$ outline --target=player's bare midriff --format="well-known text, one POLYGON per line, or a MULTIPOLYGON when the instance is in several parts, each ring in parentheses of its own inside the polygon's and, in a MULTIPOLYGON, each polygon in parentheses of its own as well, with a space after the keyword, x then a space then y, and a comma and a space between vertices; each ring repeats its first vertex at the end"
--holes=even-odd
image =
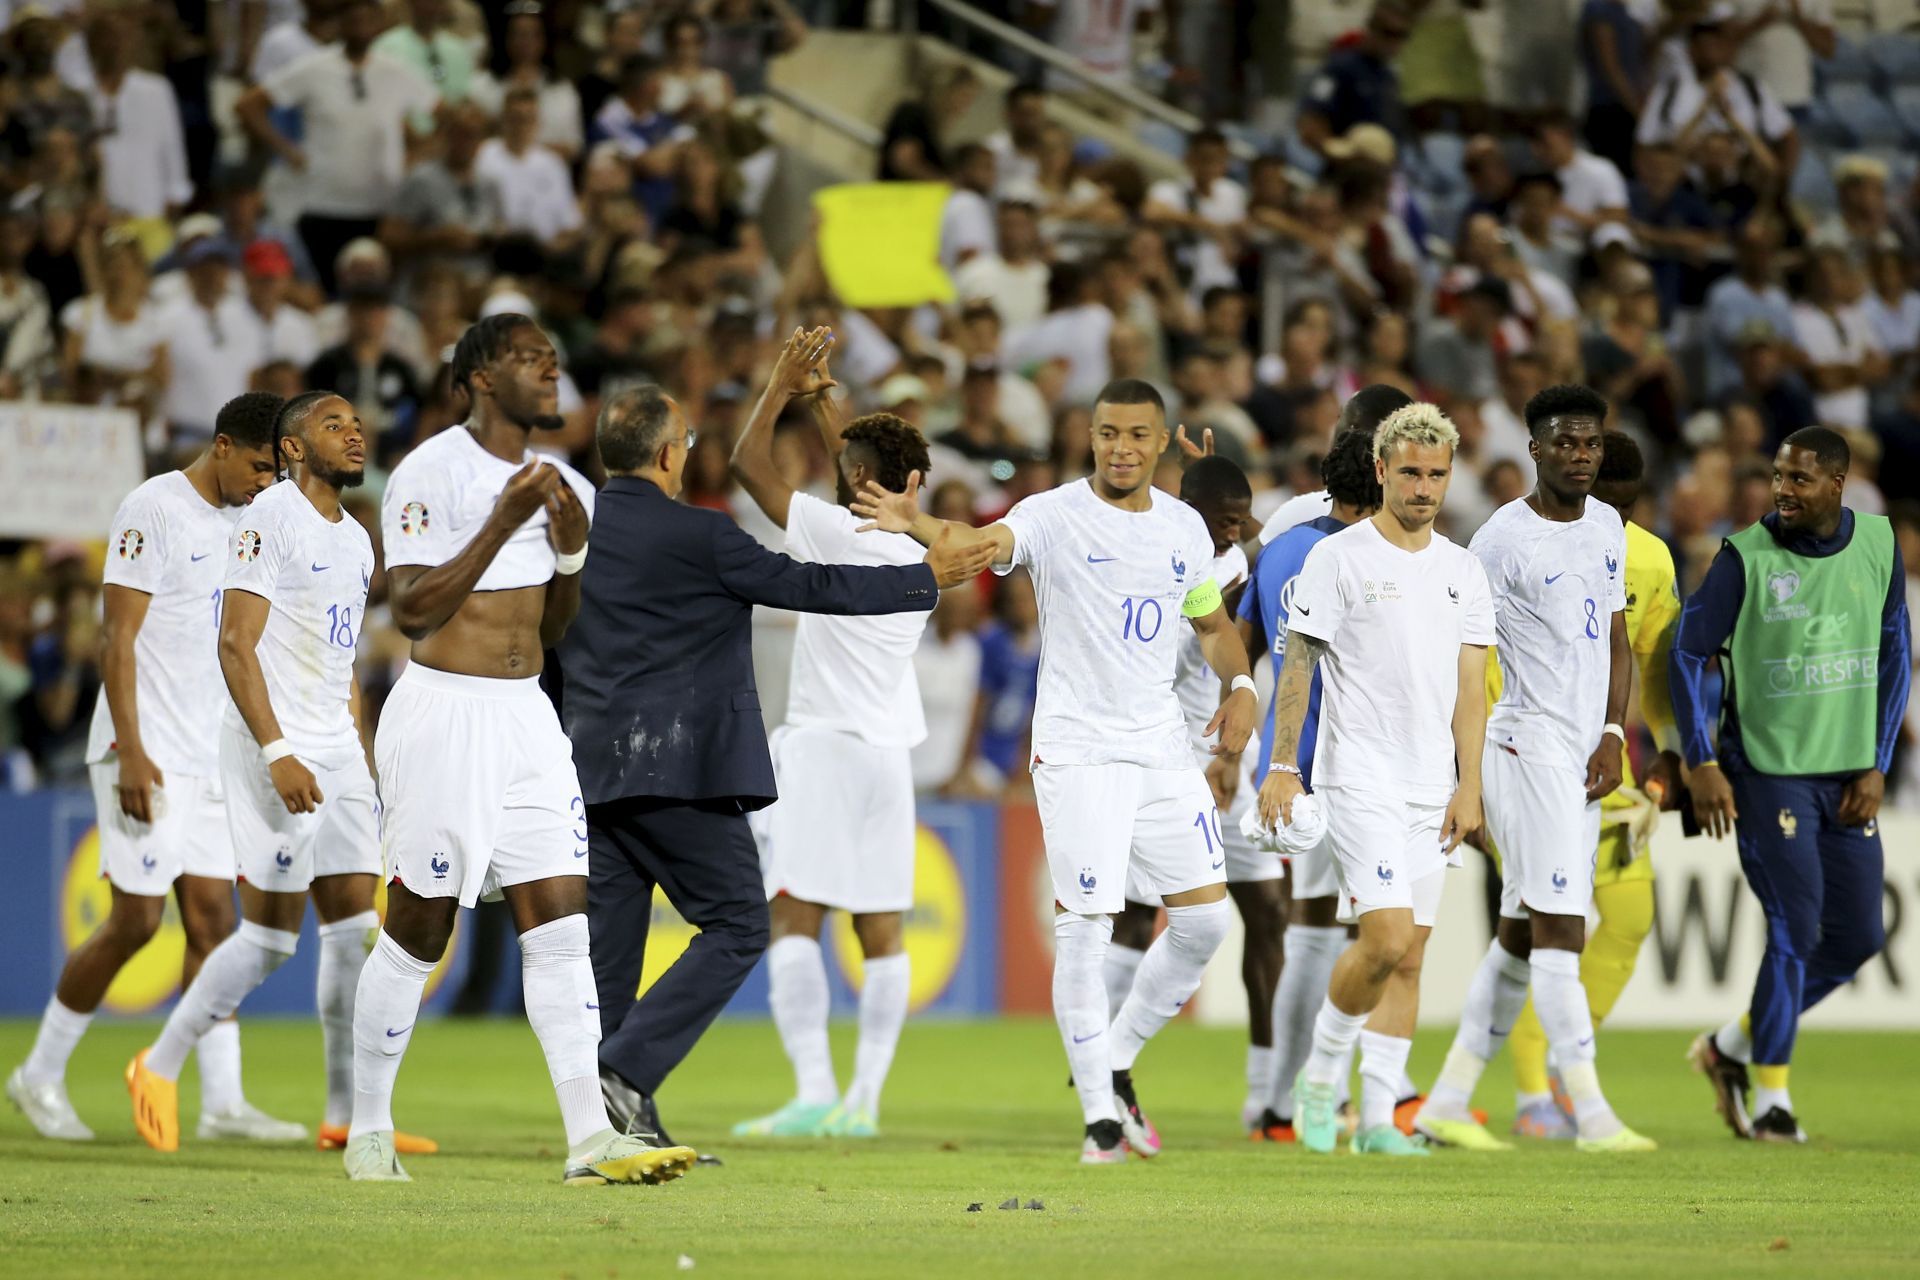
POLYGON ((546 584, 521 588, 472 593, 441 628, 412 646, 412 659, 433 668, 457 674, 494 678, 525 678, 538 675, 544 665, 540 628, 546 605, 546 584))

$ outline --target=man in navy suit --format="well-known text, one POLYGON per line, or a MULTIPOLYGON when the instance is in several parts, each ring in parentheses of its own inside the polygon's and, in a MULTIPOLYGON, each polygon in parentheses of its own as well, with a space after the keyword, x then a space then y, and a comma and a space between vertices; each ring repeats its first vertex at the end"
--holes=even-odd
POLYGON ((617 1130, 659 1133, 653 1095, 736 991, 769 944, 768 910, 758 855, 745 814, 770 804, 777 794, 752 668, 750 621, 754 604, 805 612, 862 615, 932 609, 940 589, 969 581, 987 569, 991 551, 955 552, 944 539, 916 566, 855 567, 802 563, 764 548, 723 514, 675 502, 694 435, 679 405, 656 386, 626 389, 605 402, 597 426, 598 445, 610 479, 598 497, 578 615, 561 648, 561 713, 581 781, 590 852, 589 921, 602 1028, 601 1083, 617 1130), (636 1001, 655 885, 699 933, 680 959, 636 1001))

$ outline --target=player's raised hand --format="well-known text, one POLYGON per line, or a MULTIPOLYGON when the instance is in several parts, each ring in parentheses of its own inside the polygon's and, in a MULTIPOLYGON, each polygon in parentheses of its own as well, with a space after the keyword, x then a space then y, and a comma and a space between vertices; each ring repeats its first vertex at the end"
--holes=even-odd
POLYGON ((858 527, 858 532, 877 530, 898 533, 910 532, 920 513, 917 501, 922 475, 918 470, 910 472, 905 492, 896 494, 870 479, 852 499, 850 510, 868 522, 858 527))
POLYGON ((1257 802, 1261 827, 1268 831, 1276 831, 1282 826, 1291 824, 1293 802, 1304 793, 1304 784, 1297 773, 1275 768, 1268 771, 1260 789, 1257 802))
POLYGON ((140 748, 122 748, 118 753, 118 796, 122 811, 128 817, 141 823, 152 823, 155 817, 155 792, 165 787, 161 770, 140 748))
POLYGON ((583 505, 569 484, 562 482, 556 485, 545 502, 549 519, 548 536, 550 544, 557 553, 564 555, 574 554, 585 548, 589 527, 589 521, 583 505))
POLYGON ((560 481, 558 469, 536 458, 510 477, 495 504, 494 515, 516 529, 544 505, 560 481))
POLYGON ((994 557, 994 545, 990 539, 980 539, 962 546, 954 542, 952 525, 943 523, 923 559, 934 572, 937 585, 943 590, 971 581, 990 568, 994 557))
POLYGON ((1449 854, 1481 827, 1484 818, 1481 797, 1477 790, 1460 787, 1455 792, 1446 809, 1441 832, 1444 853, 1449 854))
POLYGON ((284 756, 269 765, 270 776, 276 791, 290 814, 313 813, 324 799, 313 773, 295 756, 284 756))
POLYGON ((1622 783, 1622 744, 1610 734, 1605 734, 1587 762, 1585 785, 1588 802, 1600 800, 1617 789, 1622 783))
POLYGON ((833 344, 833 336, 827 328, 810 329, 796 328, 784 344, 776 359, 769 381, 769 388, 779 395, 791 398, 816 390, 816 371, 825 359, 833 344))
POLYGON ((1177 427, 1174 439, 1183 456, 1190 462, 1214 454, 1214 443, 1212 428, 1203 428, 1201 445, 1196 446, 1188 437, 1183 423, 1177 427))
POLYGON ((1706 764, 1692 771, 1690 781, 1696 820, 1706 833, 1717 839, 1733 833, 1737 816, 1735 800, 1730 783, 1717 764, 1706 764))
POLYGON ((1210 754, 1217 756, 1224 754, 1237 755, 1243 751, 1252 733, 1258 714, 1258 699, 1250 689, 1241 688, 1233 691, 1220 705, 1203 732, 1203 736, 1211 737, 1218 734, 1218 739, 1210 749, 1210 754))

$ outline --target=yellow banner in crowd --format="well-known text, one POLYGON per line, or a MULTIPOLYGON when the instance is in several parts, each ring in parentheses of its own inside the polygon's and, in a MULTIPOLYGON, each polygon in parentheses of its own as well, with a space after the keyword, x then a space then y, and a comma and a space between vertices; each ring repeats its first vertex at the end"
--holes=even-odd
POLYGON ((952 282, 938 261, 942 217, 950 188, 940 183, 877 182, 831 186, 815 193, 814 203, 820 219, 818 241, 821 263, 831 287, 846 306, 861 308, 912 307, 928 302, 949 302, 955 297, 952 282))

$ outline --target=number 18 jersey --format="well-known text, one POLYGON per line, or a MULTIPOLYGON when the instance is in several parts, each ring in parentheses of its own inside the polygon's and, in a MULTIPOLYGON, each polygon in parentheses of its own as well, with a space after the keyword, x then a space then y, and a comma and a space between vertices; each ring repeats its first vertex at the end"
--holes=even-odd
POLYGON ((1102 500, 1084 479, 1023 499, 1001 520, 1014 534, 1013 560, 996 572, 1024 565, 1032 576, 1038 609, 1041 646, 1032 753, 1042 763, 1068 765, 1127 763, 1162 769, 1193 769, 1194 753, 1174 685, 1181 636, 1188 626, 1182 611, 1219 599, 1212 577, 1213 545, 1204 521, 1190 506, 1156 488, 1149 511, 1127 512, 1102 500))
MULTIPOLYGON (((236 525, 225 588, 264 597, 272 606, 257 651, 273 709, 285 738, 303 760, 327 769, 346 768, 362 756, 362 747, 349 709, 354 658, 374 562, 371 540, 358 522, 344 511, 337 522, 326 519, 293 482, 278 483, 253 500, 236 525)), ((228 708, 229 723, 242 724, 237 707, 228 708)))

